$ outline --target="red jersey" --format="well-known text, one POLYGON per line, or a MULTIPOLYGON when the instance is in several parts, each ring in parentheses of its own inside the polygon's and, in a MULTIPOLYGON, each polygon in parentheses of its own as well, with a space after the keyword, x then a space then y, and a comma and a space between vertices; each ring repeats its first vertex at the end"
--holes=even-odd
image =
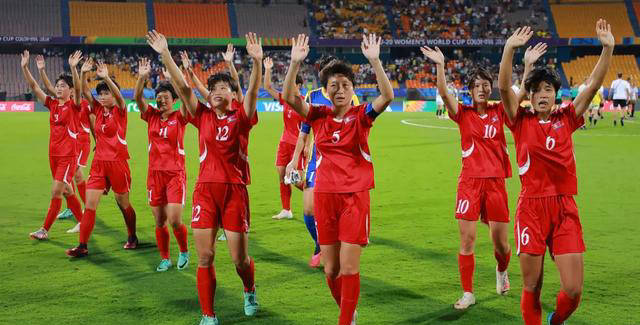
POLYGON ((149 156, 149 170, 176 170, 185 171, 185 155, 183 142, 185 127, 187 122, 180 111, 175 111, 169 114, 166 120, 162 120, 162 113, 152 106, 148 105, 146 111, 141 114, 141 119, 148 123, 148 136, 149 144, 148 148, 149 156))
POLYGON ((368 146, 368 137, 370 129, 377 114, 370 103, 351 107, 344 115, 342 119, 335 118, 334 112, 331 107, 310 105, 306 122, 310 124, 313 129, 318 156, 316 162, 317 174, 314 191, 328 193, 350 193, 364 191, 374 188, 374 182, 373 165, 368 146))
POLYGON ((128 160, 129 156, 126 139, 127 123, 127 112, 123 109, 115 106, 110 109, 103 107, 99 102, 94 99, 91 113, 95 115, 95 124, 96 148, 94 156, 94 160, 112 161, 128 160))
POLYGON ((87 100, 83 99, 80 105, 80 110, 77 116, 77 123, 78 135, 77 139, 79 143, 90 143, 90 121, 89 116, 90 112, 89 103, 87 100))
POLYGON ((570 103, 562 106, 555 112, 550 115, 548 121, 541 121, 533 111, 520 107, 513 122, 506 121, 514 136, 517 154, 517 159, 522 187, 520 196, 529 198, 562 195, 577 195, 577 187, 576 167, 572 139, 572 133, 585 123, 583 117, 576 117, 574 105, 570 103))
MULTIPOLYGON (((290 143, 288 144, 296 145, 301 125, 305 119, 301 116, 290 106, 282 99, 282 95, 280 92, 278 98, 280 104, 283 106, 283 115, 284 127, 280 142, 290 143)), ((304 99, 303 97, 300 98, 304 99)))
POLYGON ((231 110, 223 116, 217 116, 215 110, 201 103, 198 104, 195 116, 189 118, 189 122, 199 129, 199 139, 200 163, 198 183, 212 183, 250 184, 250 176, 248 156, 248 149, 249 133, 251 129, 258 121, 257 111, 250 120, 246 114, 242 103, 232 100, 231 110))
POLYGON ((459 125, 459 129, 461 137, 462 159, 462 164, 461 177, 482 178, 506 178, 511 177, 511 171, 504 132, 503 128, 503 124, 506 119, 502 103, 487 105, 485 114, 479 115, 477 109, 472 106, 459 104, 456 115, 449 114, 450 118, 459 125))
POLYGON ((50 112, 50 126, 49 149, 49 156, 55 157, 62 156, 77 156, 77 151, 76 143, 77 141, 77 129, 76 124, 77 114, 79 110, 78 106, 74 104, 72 100, 62 103, 57 99, 47 96, 45 101, 44 106, 48 108, 50 112))

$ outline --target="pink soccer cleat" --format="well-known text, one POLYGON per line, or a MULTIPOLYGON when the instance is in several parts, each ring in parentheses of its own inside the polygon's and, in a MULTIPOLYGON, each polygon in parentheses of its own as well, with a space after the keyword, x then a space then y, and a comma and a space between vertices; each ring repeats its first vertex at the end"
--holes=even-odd
POLYGON ((320 267, 322 254, 321 252, 312 256, 309 262, 309 266, 312 268, 316 268, 320 267))

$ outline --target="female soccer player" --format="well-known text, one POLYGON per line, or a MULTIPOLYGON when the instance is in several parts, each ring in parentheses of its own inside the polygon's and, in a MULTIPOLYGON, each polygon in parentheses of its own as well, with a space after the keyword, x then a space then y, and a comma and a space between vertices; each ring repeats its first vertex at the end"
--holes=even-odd
MULTIPOLYGON (((264 88, 273 98, 278 100, 283 107, 283 118, 284 126, 278 147, 276 158, 276 168, 279 180, 282 210, 271 218, 276 219, 292 219, 293 215, 291 211, 290 202, 292 193, 290 184, 285 184, 285 170, 288 163, 292 160, 299 133, 304 119, 282 99, 282 95, 273 87, 271 79, 273 63, 272 59, 267 57, 264 61, 265 74, 264 75, 264 88)), ((303 80, 300 76, 296 76, 296 83, 297 95, 301 96, 299 91, 303 84, 303 80)), ((298 159, 297 170, 303 170, 303 160, 298 159)))
POLYGON ((317 177, 314 192, 314 208, 318 232, 318 238, 324 258, 326 278, 333 296, 340 307, 339 325, 348 325, 355 321, 355 312, 359 296, 360 287, 359 268, 362 247, 368 244, 370 213, 369 190, 374 188, 373 167, 367 141, 369 132, 376 117, 385 110, 394 98, 392 86, 386 75, 379 57, 381 39, 373 34, 364 36, 361 46, 362 52, 373 68, 381 94, 374 102, 353 107, 350 102, 354 94, 354 74, 350 66, 337 60, 323 70, 322 83, 331 100, 332 106, 309 105, 296 94, 295 78, 302 62, 309 53, 308 38, 302 34, 292 40, 291 63, 285 79, 283 97, 313 128, 318 152, 317 177))
MULTIPOLYGON (((503 128, 504 112, 502 103, 489 103, 493 80, 491 74, 485 69, 477 69, 468 79, 468 84, 472 97, 472 106, 467 106, 458 102, 455 97, 447 88, 445 73, 445 58, 439 48, 421 47, 422 53, 437 65, 437 84, 450 118, 459 125, 462 151, 462 169, 458 182, 455 214, 460 234, 460 247, 458 255, 458 263, 463 295, 453 306, 457 309, 465 309, 476 303, 473 293, 473 277, 475 266, 474 250, 476 235, 476 225, 478 220, 488 224, 494 247, 494 255, 497 261, 496 272, 496 290, 498 294, 506 294, 510 288, 507 270, 511 254, 511 250, 507 239, 509 216, 508 202, 504 179, 512 176, 503 128)), ((535 61, 546 52, 546 45, 540 44, 528 50, 525 56, 525 76, 532 68, 535 61)), ((519 95, 518 103, 524 96, 524 90, 519 95)))
MULTIPOLYGON (((55 83, 55 98, 47 96, 34 79, 29 70, 29 51, 25 50, 21 56, 21 68, 27 82, 37 98, 50 112, 49 162, 53 180, 50 204, 42 228, 29 234, 32 239, 43 240, 48 239, 48 233, 60 209, 63 195, 68 205, 79 222, 82 218, 82 208, 75 194, 71 183, 76 170, 77 158, 77 146, 76 116, 80 110, 80 106, 71 98, 71 94, 74 90, 74 85, 72 77, 64 74, 58 77, 55 83)), ((73 71, 80 57, 79 52, 75 52, 68 58, 73 71)))
POLYGON ((216 235, 219 227, 223 228, 226 234, 228 246, 237 271, 244 284, 244 311, 247 316, 255 315, 259 307, 257 300, 254 276, 255 271, 254 262, 248 253, 248 232, 250 224, 249 200, 246 186, 250 183, 249 167, 247 152, 250 130, 257 122, 256 105, 262 71, 262 45, 254 33, 246 34, 247 44, 246 49, 252 59, 253 65, 248 90, 242 103, 236 100, 237 85, 229 75, 220 73, 212 75, 208 78, 208 92, 207 101, 210 107, 199 102, 191 88, 189 87, 172 57, 165 36, 152 30, 147 36, 147 42, 161 57, 184 100, 187 110, 191 113, 190 122, 199 129, 200 169, 198 179, 193 196, 192 226, 198 258, 197 285, 199 300, 203 316, 200 325, 219 324, 214 309, 214 299, 216 280, 214 263, 216 235))
POLYGON ((169 252, 169 233, 167 222, 171 224, 175 236, 178 243, 180 252, 177 264, 178 271, 188 267, 189 257, 187 235, 187 229, 181 220, 186 194, 186 173, 185 169, 184 132, 188 117, 183 105, 178 111, 174 111, 173 107, 178 97, 171 83, 167 81, 160 82, 155 90, 157 108, 147 104, 143 96, 144 86, 151 72, 151 65, 148 59, 144 58, 139 61, 138 77, 134 96, 141 113, 141 119, 148 123, 149 155, 149 163, 147 181, 148 198, 156 224, 156 236, 157 246, 162 259, 156 269, 159 272, 167 271, 172 265, 169 252))
POLYGON ((554 100, 561 83, 557 72, 548 67, 536 68, 525 81, 525 88, 530 96, 532 109, 521 108, 509 83, 512 70, 512 60, 515 49, 527 43, 533 33, 529 27, 518 28, 505 44, 499 75, 499 87, 505 110, 507 126, 511 129, 515 140, 520 177, 522 186, 516 212, 515 236, 523 279, 523 289, 521 301, 521 311, 525 324, 541 324, 540 292, 542 287, 544 255, 547 245, 558 269, 562 288, 557 297, 556 309, 548 315, 547 324, 561 324, 578 308, 583 284, 583 254, 585 250, 578 210, 573 196, 577 194, 576 166, 572 136, 573 132, 584 124, 583 114, 601 85, 610 64, 615 41, 610 27, 605 20, 599 19, 596 25, 596 33, 603 47, 600 57, 590 76, 588 86, 571 102, 553 110, 554 100))
POLYGON ((93 60, 88 58, 82 66, 80 77, 76 77, 78 71, 74 71, 74 82, 76 86, 76 98, 80 98, 82 93, 91 102, 91 115, 95 117, 94 127, 96 139, 96 148, 91 166, 87 189, 87 200, 81 224, 79 236, 79 245, 66 251, 67 255, 71 257, 83 257, 88 255, 88 241, 94 226, 97 207, 103 194, 113 188, 115 199, 123 215, 127 229, 128 237, 123 249, 137 249, 138 241, 136 234, 136 213, 129 200, 131 177, 128 161, 129 157, 126 139, 127 123, 127 116, 126 105, 118 86, 110 77, 107 66, 102 62, 98 62, 97 76, 103 80, 97 85, 96 89, 98 100, 93 97, 89 88, 84 85, 85 74, 93 69, 93 60))

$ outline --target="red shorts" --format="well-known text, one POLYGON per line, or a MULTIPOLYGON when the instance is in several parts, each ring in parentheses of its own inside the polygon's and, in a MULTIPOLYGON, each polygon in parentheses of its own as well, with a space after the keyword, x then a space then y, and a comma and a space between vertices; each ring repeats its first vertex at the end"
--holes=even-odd
POLYGON ((193 193, 192 216, 191 227, 199 229, 220 228, 235 232, 248 232, 250 227, 250 218, 249 199, 246 185, 240 184, 214 183, 197 183, 193 193))
POLYGON ((352 193, 322 193, 314 192, 314 211, 318 236, 318 243, 321 245, 331 245, 340 242, 344 242, 352 244, 366 245, 369 243, 370 223, 370 201, 369 190, 352 193))
POLYGON ((482 222, 487 223, 490 221, 508 223, 510 220, 509 216, 508 201, 504 178, 477 178, 459 177, 456 203, 455 218, 471 221, 478 221, 480 218, 482 222))
MULTIPOLYGON (((284 167, 288 165, 292 160, 295 149, 295 145, 280 141, 278 147, 276 161, 276 166, 280 166, 284 167)), ((304 170, 305 162, 305 158, 303 154, 301 154, 301 158, 298 160, 298 164, 296 168, 298 170, 304 170)))
POLYGON ((80 151, 78 156, 77 165, 81 167, 86 167, 87 165, 88 160, 90 151, 90 142, 86 142, 82 143, 80 142, 78 143, 79 149, 80 151))
POLYGON ((517 250, 517 254, 524 253, 535 255, 543 255, 548 245, 552 256, 571 253, 583 253, 585 249, 578 209, 573 196, 564 196, 560 195, 540 198, 519 198, 516 213, 515 235, 517 250))
POLYGON ((106 195, 111 187, 115 193, 122 194, 130 192, 131 176, 127 160, 117 161, 110 161, 96 160, 94 159, 91 166, 89 176, 87 183, 87 189, 96 190, 103 190, 106 195))
POLYGON ((184 207, 186 194, 186 173, 183 171, 157 170, 148 170, 147 186, 148 198, 150 206, 162 206, 168 204, 182 204, 184 207))
POLYGON ((50 156, 49 158, 51 173, 54 180, 68 184, 71 184, 76 168, 76 156, 50 156))

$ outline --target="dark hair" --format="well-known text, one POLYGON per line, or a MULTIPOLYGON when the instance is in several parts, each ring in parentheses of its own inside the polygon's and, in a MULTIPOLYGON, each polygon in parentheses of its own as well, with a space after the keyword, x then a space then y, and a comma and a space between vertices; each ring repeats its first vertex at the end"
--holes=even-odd
POLYGON ((171 93, 173 99, 175 100, 179 97, 178 96, 174 88, 169 81, 160 81, 155 89, 155 94, 156 98, 159 93, 167 91, 171 93))
POLYGON ((57 85, 58 81, 62 80, 70 87, 68 88, 72 88, 74 87, 73 83, 73 79, 71 75, 64 73, 62 74, 60 74, 55 81, 55 85, 56 83, 57 85))
POLYGON ((351 82, 355 87, 355 81, 354 83, 355 76, 352 67, 348 64, 344 62, 340 61, 332 61, 332 63, 322 69, 320 73, 321 82, 324 88, 326 89, 329 79, 333 76, 337 74, 341 74, 351 81, 351 82))
POLYGON ((467 87, 468 87, 470 91, 474 86, 475 82, 477 79, 486 80, 491 84, 493 83, 493 78, 489 70, 485 68, 479 67, 472 71, 467 80, 467 87))
POLYGON ((556 71, 548 67, 537 67, 531 72, 525 82, 524 86, 526 91, 529 92, 538 88, 541 82, 545 81, 553 86, 556 92, 560 89, 561 84, 560 77, 556 71))
POLYGON ((298 84, 302 85, 304 82, 303 78, 301 76, 297 75, 296 74, 296 79, 295 83, 298 84))
POLYGON ((622 78, 622 75, 624 75, 620 72, 618 72, 617 75, 618 78, 622 78))
MULTIPOLYGON (((96 92, 98 95, 103 91, 111 92, 111 91, 106 82, 106 81, 103 80, 99 82, 96 87, 96 92)), ((120 89, 120 87, 118 83, 112 78, 112 80, 118 89, 120 89)))
POLYGON ((217 73, 209 76, 207 82, 207 86, 209 91, 211 91, 217 83, 222 82, 227 83, 230 88, 234 93, 238 91, 238 88, 236 82, 232 79, 230 75, 226 73, 217 73))

